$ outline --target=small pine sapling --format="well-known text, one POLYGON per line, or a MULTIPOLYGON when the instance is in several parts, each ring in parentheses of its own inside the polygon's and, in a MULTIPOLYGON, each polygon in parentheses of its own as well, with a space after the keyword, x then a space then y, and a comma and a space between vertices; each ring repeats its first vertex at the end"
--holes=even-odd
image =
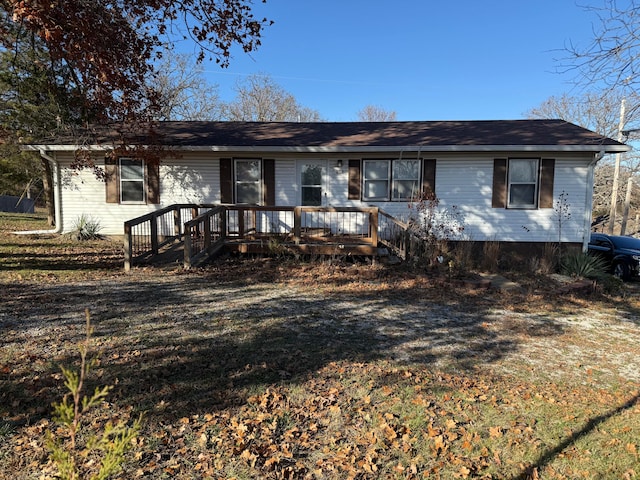
POLYGON ((121 468, 125 454, 130 448, 140 429, 141 417, 128 426, 126 420, 120 420, 115 423, 108 421, 97 433, 83 432, 83 421, 90 409, 98 406, 107 396, 112 386, 96 387, 92 395, 84 395, 86 377, 97 362, 95 358, 89 358, 89 350, 93 331, 89 310, 85 309, 86 318, 85 337, 78 347, 80 355, 79 370, 61 367, 65 386, 68 391, 60 402, 54 404, 54 419, 61 427, 52 432, 48 430, 46 444, 50 451, 50 457, 58 468, 59 478, 66 480, 88 479, 93 480, 104 480, 121 468), (95 460, 98 455, 99 461, 95 460))

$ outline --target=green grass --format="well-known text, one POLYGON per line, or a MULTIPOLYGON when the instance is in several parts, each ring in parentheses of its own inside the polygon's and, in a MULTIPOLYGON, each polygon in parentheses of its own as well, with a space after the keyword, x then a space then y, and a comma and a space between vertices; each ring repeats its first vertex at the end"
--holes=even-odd
POLYGON ((70 236, 51 234, 18 235, 13 232, 22 231, 50 230, 44 214, 14 214, 0 212, 0 274, 4 280, 77 280, 121 273, 123 262, 122 245, 118 242, 106 239, 102 240, 78 241, 70 236))

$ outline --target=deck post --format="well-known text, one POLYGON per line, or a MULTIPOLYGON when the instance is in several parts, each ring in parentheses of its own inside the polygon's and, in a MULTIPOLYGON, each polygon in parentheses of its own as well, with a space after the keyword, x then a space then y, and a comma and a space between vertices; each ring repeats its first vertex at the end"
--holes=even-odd
POLYGON ((221 208, 220 215, 220 221, 219 225, 220 233, 220 238, 222 241, 226 241, 227 235, 227 207, 223 206, 219 208, 221 208))
POLYGON ((373 247, 378 247, 378 218, 379 212, 377 207, 373 207, 370 211, 369 216, 370 231, 371 241, 373 247))
POLYGON ((184 254, 183 266, 186 270, 191 268, 192 237, 192 229, 191 225, 185 225, 184 240, 184 250, 183 254, 184 254))
POLYGON ((211 216, 208 212, 204 219, 203 218, 204 226, 204 251, 208 251, 211 245, 211 216))
POLYGON ((296 245, 299 245, 301 240, 301 223, 302 207, 297 205, 294 209, 294 218, 293 235, 293 239, 296 245))
POLYGON ((252 214, 252 224, 251 222, 250 228, 253 228, 255 233, 257 233, 259 230, 257 223, 257 212, 256 208, 251 210, 252 214))
POLYGON ((124 227, 124 268, 126 272, 129 272, 131 268, 132 258, 132 249, 131 226, 129 223, 125 222, 124 227))
POLYGON ((175 207, 176 207, 173 212, 174 230, 174 237, 179 238, 181 234, 181 212, 180 205, 176 205, 175 207))
POLYGON ((241 239, 245 237, 245 210, 242 208, 238 208, 238 228, 239 238, 242 238, 241 239))
MULTIPOLYGON (((197 206, 193 206, 191 209, 191 220, 195 218, 199 215, 199 209, 197 206)), ((197 224, 195 227, 195 232, 197 235, 201 233, 199 230, 199 226, 197 224)))
POLYGON ((150 220, 150 232, 151 248, 154 255, 157 255, 159 250, 158 243, 158 236, 157 217, 154 215, 150 220))

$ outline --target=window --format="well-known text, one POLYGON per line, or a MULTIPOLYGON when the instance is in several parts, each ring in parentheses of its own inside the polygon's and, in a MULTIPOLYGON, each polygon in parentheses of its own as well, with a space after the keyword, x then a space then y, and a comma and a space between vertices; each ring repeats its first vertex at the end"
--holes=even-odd
POLYGON ((538 159, 510 159, 508 163, 508 207, 517 208, 537 208, 538 181, 539 163, 538 159))
POLYGON ((389 196, 390 162, 386 160, 364 160, 363 164, 364 170, 364 191, 363 198, 367 200, 388 200, 389 196))
POLYGON ((363 160, 363 199, 373 201, 396 200, 410 200, 419 192, 420 172, 420 164, 419 160, 363 160))
POLYGON ((392 200, 410 200, 416 197, 419 192, 419 182, 420 168, 418 160, 397 160, 393 162, 393 175, 392 200))
POLYGON ((106 203, 136 204, 140 203, 153 204, 160 204, 160 161, 148 161, 140 158, 118 157, 108 153, 105 157, 105 183, 106 203))
POLYGON ((120 158, 119 162, 120 194, 120 201, 124 203, 130 202, 135 203, 145 202, 145 193, 144 164, 143 160, 128 158, 120 158))
POLYGON ((535 159, 517 159, 495 158, 493 164, 493 180, 491 204, 492 208, 537 208, 542 209, 553 208, 554 198, 555 160, 550 158, 535 159))
POLYGON ((324 181, 326 174, 326 162, 322 161, 312 161, 301 162, 300 169, 301 191, 301 204, 304 206, 322 206, 323 196, 324 181))
POLYGON ((262 180, 261 161, 257 159, 235 159, 235 177, 234 181, 235 187, 235 195, 236 203, 243 204, 260 204, 262 200, 262 180))
POLYGON ((274 159, 220 158, 220 198, 222 203, 229 204, 238 203, 265 205, 275 205, 276 198, 275 185, 275 163, 274 159))

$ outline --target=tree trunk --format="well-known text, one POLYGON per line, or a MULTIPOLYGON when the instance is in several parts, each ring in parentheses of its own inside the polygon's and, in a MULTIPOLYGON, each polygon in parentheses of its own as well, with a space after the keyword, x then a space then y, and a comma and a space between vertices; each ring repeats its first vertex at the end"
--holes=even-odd
POLYGON ((49 226, 55 226, 55 208, 53 186, 53 177, 51 165, 48 160, 41 158, 42 165, 44 170, 43 175, 43 185, 47 216, 47 221, 49 226))

